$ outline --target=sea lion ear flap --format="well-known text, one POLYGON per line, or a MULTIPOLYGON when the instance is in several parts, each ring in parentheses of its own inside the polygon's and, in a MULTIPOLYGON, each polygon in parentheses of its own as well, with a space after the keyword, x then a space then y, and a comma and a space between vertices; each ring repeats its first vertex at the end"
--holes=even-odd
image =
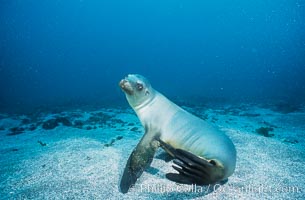
POLYGON ((146 88, 145 93, 146 96, 150 94, 149 89, 148 91, 146 88))

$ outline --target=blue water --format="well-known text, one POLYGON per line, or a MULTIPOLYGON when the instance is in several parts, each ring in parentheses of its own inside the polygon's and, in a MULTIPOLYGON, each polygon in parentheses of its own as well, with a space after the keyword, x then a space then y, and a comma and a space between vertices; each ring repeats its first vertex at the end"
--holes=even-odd
POLYGON ((247 1, 237 0, 233 1, 169 0, 165 1, 147 0, 124 1, 114 0, 110 1, 84 0, 51 1, 21 0, 2 0, 0 8, 0 66, 1 108, 10 108, 34 106, 42 104, 60 104, 64 102, 81 102, 90 103, 124 98, 117 87, 117 82, 128 73, 138 73, 147 76, 157 89, 170 96, 186 96, 199 95, 203 97, 242 100, 257 100, 280 99, 304 102, 305 96, 305 2, 301 0, 263 0, 247 1))

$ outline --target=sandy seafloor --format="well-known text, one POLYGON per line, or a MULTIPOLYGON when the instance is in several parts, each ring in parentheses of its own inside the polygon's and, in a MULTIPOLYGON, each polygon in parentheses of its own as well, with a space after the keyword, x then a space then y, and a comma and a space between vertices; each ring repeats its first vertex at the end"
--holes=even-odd
POLYGON ((201 187, 195 187, 173 183, 165 178, 165 174, 174 171, 171 166, 173 161, 166 161, 166 156, 161 148, 158 152, 150 167, 138 180, 136 184, 127 194, 123 194, 118 191, 118 184, 129 155, 143 134, 143 129, 137 117, 130 108, 115 108, 81 109, 55 113, 42 112, 29 115, 8 115, 4 113, 0 115, 0 150, 1 154, 0 165, 0 199, 7 199, 248 199, 305 199, 305 107, 291 112, 282 112, 272 109, 249 104, 237 105, 183 107, 186 109, 223 130, 232 140, 237 150, 237 165, 235 173, 230 177, 227 183, 201 187), (255 131, 262 127, 270 131, 264 136, 255 131))

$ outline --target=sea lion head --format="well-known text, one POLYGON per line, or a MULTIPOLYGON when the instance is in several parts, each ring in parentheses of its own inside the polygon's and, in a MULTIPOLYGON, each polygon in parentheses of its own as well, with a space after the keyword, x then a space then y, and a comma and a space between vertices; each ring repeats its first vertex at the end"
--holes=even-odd
POLYGON ((141 105, 144 105, 149 102, 153 97, 155 93, 149 82, 146 78, 141 75, 135 74, 130 74, 127 76, 119 82, 119 85, 126 95, 128 101, 130 105, 134 108, 141 105))

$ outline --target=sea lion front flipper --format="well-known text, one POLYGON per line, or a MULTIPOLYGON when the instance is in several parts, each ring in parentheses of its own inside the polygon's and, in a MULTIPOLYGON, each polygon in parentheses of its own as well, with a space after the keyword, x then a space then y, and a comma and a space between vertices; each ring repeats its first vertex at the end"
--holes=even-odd
POLYGON ((121 179, 120 186, 120 191, 123 193, 127 193, 130 187, 132 187, 143 172, 147 167, 149 167, 153 159, 153 157, 156 151, 159 146, 159 142, 152 137, 151 138, 151 134, 147 133, 146 133, 136 147, 132 152, 128 160, 121 179))
POLYGON ((199 157, 191 153, 181 149, 176 149, 175 152, 175 158, 173 167, 175 170, 179 172, 179 174, 171 173, 166 174, 166 176, 169 180, 180 183, 187 184, 193 184, 204 185, 209 184, 213 182, 211 175, 213 171, 214 169, 215 171, 215 166, 214 162, 210 162, 199 157))

